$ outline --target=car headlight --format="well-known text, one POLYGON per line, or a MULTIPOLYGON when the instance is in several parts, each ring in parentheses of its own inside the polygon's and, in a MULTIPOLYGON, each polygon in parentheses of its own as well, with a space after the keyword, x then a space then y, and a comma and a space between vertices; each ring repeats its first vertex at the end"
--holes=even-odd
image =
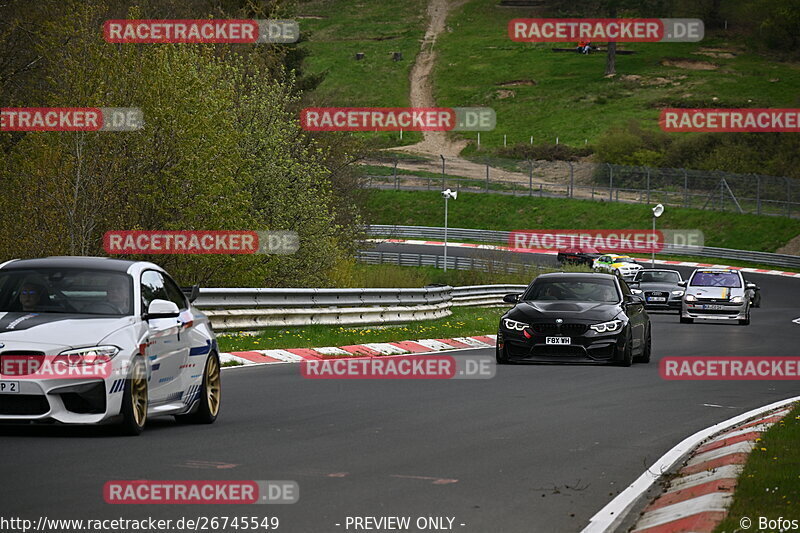
POLYGON ((98 346, 75 349, 62 352, 56 357, 56 361, 63 361, 73 366, 106 363, 120 352, 120 348, 109 345, 107 346, 98 346))
POLYGON ((670 293, 674 296, 682 296, 684 293, 684 291, 680 290, 675 290, 670 293))
POLYGON ((503 319, 504 324, 506 329, 520 331, 524 330, 528 325, 528 324, 520 322, 510 319, 503 319))
POLYGON ((693 302, 697 300, 697 298, 693 295, 690 294, 685 296, 685 301, 689 302, 693 302))
POLYGON ((639 289, 636 289, 632 288, 631 290, 632 294, 636 294, 637 295, 642 294, 643 291, 639 289))
POLYGON ((622 321, 618 320, 614 320, 607 322, 591 325, 590 328, 599 333, 612 332, 616 331, 622 327, 622 321))
POLYGON ((743 297, 741 296, 736 296, 731 299, 732 304, 733 303, 743 303, 743 297))

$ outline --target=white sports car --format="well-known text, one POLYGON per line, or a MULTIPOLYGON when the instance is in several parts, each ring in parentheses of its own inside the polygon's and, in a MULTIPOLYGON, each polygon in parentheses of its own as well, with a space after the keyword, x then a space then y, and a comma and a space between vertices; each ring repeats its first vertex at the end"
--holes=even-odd
POLYGON ((220 405, 220 366, 216 339, 207 317, 191 305, 198 293, 194 287, 189 298, 162 268, 152 263, 93 257, 52 257, 43 259, 13 260, 0 264, 0 422, 56 422, 68 424, 116 423, 124 434, 140 434, 149 416, 174 415, 179 422, 212 423, 217 417, 220 405))

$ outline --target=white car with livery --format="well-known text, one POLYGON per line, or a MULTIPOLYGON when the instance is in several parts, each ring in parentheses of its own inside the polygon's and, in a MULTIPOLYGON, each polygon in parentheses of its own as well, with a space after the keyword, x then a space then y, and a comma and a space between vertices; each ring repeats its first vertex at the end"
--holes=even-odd
POLYGON ((195 286, 188 297, 162 267, 152 263, 93 257, 50 257, 38 259, 13 260, 0 264, 0 422, 54 422, 66 424, 115 424, 125 434, 139 435, 150 417, 171 415, 181 422, 212 423, 218 416, 221 395, 220 366, 216 339, 208 318, 192 305, 198 291, 195 286))

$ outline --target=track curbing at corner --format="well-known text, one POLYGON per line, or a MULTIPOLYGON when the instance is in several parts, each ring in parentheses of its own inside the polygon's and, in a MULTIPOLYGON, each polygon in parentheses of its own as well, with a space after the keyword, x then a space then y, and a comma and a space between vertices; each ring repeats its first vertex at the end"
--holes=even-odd
POLYGON ((737 478, 762 431, 779 420, 791 410, 793 404, 800 401, 800 395, 757 408, 699 431, 683 440, 660 458, 622 492, 593 516, 581 533, 610 533, 618 530, 654 483, 679 464, 683 465, 667 489, 648 505, 630 530, 636 533, 667 533, 677 531, 710 532, 723 520, 732 501, 737 478))
POLYGON ((256 365, 299 363, 305 360, 339 359, 346 358, 366 358, 388 356, 430 354, 453 350, 480 349, 495 347, 496 335, 478 335, 467 337, 460 337, 444 339, 425 339, 402 341, 369 343, 336 347, 326 347, 256 350, 219 353, 221 363, 235 362, 241 364, 237 366, 225 367, 226 369, 246 367, 256 365))

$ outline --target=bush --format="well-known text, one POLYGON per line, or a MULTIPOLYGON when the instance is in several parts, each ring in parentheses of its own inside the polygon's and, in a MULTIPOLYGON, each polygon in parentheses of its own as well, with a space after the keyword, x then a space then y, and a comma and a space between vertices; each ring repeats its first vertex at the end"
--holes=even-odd
POLYGON ((591 148, 577 148, 562 144, 544 144, 532 145, 524 143, 518 143, 510 147, 501 148, 497 149, 497 155, 500 157, 529 160, 564 161, 574 161, 592 154, 591 148))

